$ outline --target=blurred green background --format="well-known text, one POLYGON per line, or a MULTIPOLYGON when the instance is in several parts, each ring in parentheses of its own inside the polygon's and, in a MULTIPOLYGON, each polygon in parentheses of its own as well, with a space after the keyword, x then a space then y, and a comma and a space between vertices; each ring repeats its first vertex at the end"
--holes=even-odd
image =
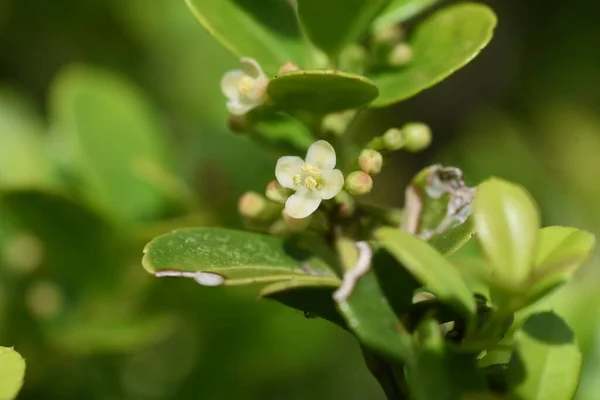
MULTIPOLYGON (((229 133, 218 78, 238 63, 204 32, 181 0, 0 0, 0 345, 13 346, 28 360, 28 371, 21 399, 383 399, 383 394, 363 364, 359 348, 351 336, 328 323, 265 301, 258 302, 254 289, 209 289, 185 280, 153 280, 139 264, 143 245, 153 236, 184 225, 241 225, 235 208, 238 197, 247 190, 261 190, 273 176, 275 155, 244 137, 229 133)), ((545 224, 571 224, 600 234, 600 51, 599 3, 589 1, 497 0, 488 2, 500 17, 493 43, 471 64, 437 86, 397 106, 371 113, 368 135, 381 134, 385 128, 416 119, 432 125, 435 143, 421 155, 402 153, 390 161, 374 186, 373 201, 401 205, 404 187, 416 170, 438 161, 463 168, 470 184, 494 174, 527 185, 542 209, 545 224)), ((537 307, 554 308, 573 325, 584 354, 584 369, 578 399, 600 399, 600 290, 600 263, 594 259, 572 283, 537 307)))

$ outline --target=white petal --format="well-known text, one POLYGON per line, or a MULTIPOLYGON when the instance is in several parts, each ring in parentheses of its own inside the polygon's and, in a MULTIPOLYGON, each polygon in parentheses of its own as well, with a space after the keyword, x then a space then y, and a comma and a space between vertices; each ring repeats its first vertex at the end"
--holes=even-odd
POLYGON ((331 199, 335 196, 342 190, 344 183, 344 178, 342 173, 339 169, 335 169, 330 171, 325 171, 320 174, 324 182, 323 186, 318 192, 322 199, 327 200, 331 199))
POLYGON ((296 189, 293 180, 294 176, 300 173, 300 169, 304 162, 300 157, 294 156, 285 156, 280 158, 277 162, 275 171, 276 179, 283 187, 291 189, 296 189))
POLYGON ((317 167, 322 170, 327 171, 331 170, 335 167, 336 161, 336 154, 334 149, 328 142, 323 140, 320 140, 315 142, 309 147, 306 158, 306 163, 317 167))
POLYGON ((318 193, 310 190, 304 187, 300 187, 296 193, 288 198, 285 205, 285 211, 290 217, 298 219, 306 218, 314 212, 319 206, 321 202, 321 199, 318 193))
POLYGON ((247 75, 254 79, 262 78, 263 79, 267 79, 267 78, 262 69, 257 61, 249 57, 245 57, 240 59, 241 65, 242 63, 242 68, 247 75))
POLYGON ((239 115, 237 116, 243 115, 250 111, 252 109, 256 107, 256 105, 247 103, 241 103, 238 99, 234 99, 227 102, 227 108, 230 113, 234 115, 239 115))
POLYGON ((224 95, 229 99, 237 99, 239 96, 239 91, 238 86, 240 81, 245 75, 242 70, 236 69, 237 70, 232 70, 225 73, 221 80, 221 90, 224 95))

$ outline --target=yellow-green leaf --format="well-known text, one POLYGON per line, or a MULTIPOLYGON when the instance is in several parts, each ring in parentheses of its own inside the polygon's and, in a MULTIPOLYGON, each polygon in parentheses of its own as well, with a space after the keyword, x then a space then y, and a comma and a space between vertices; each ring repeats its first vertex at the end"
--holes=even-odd
POLYGON ((13 348, 1 347, 0 345, 0 400, 10 400, 16 398, 17 395, 23 383, 26 368, 25 361, 18 352, 16 352, 13 348))

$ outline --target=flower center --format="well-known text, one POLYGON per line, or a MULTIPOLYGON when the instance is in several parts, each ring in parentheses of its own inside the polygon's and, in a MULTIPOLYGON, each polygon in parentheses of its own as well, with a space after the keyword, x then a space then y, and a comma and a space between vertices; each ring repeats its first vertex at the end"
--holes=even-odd
POLYGON ((297 186, 304 186, 309 189, 314 190, 319 190, 323 187, 324 183, 322 178, 320 169, 312 165, 304 163, 301 168, 299 173, 293 177, 294 184, 297 186))
POLYGON ((240 93, 244 95, 246 95, 251 92, 254 89, 255 85, 255 80, 248 76, 243 76, 239 82, 238 87, 240 93))

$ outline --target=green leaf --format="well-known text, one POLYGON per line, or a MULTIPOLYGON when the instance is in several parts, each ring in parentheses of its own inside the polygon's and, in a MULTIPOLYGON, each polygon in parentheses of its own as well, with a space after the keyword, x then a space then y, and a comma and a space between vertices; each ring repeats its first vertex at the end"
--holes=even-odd
POLYGON ((276 106, 288 110, 301 110, 324 114, 362 106, 366 105, 377 97, 378 90, 374 83, 364 77, 334 70, 299 70, 280 75, 271 80, 268 87, 268 94, 276 106))
POLYGON ((70 172, 79 180, 89 200, 105 209, 115 216, 130 221, 148 220, 160 214, 165 206, 165 199, 171 187, 166 189, 161 185, 164 176, 170 174, 167 159, 166 135, 155 116, 155 112, 142 93, 128 82, 117 76, 103 70, 82 66, 73 66, 63 71, 54 81, 51 96, 51 103, 53 114, 53 128, 69 154, 70 172))
POLYGON ((322 318, 342 327, 347 326, 336 309, 335 304, 332 298, 332 294, 339 284, 328 280, 316 281, 312 280, 308 281, 304 281, 300 279, 283 281, 271 284, 263 288, 260 293, 260 297, 271 299, 292 308, 308 313, 307 316, 314 316, 322 318))
POLYGON ((544 312, 530 316, 516 336, 516 347, 515 352, 508 366, 508 378, 511 391, 511 398, 516 400, 529 399, 559 400, 572 399, 577 389, 582 359, 574 334, 566 323, 553 312, 544 312))
POLYGON ((327 53, 333 58, 337 57, 345 45, 359 40, 371 22, 390 0, 331 0, 327 1, 317 0, 297 0, 297 8, 302 27, 312 42, 327 53))
POLYGON ((405 207, 402 225, 402 229, 425 239, 446 256, 450 256, 466 243, 473 236, 474 228, 469 217, 472 210, 472 204, 475 190, 464 183, 462 170, 454 167, 444 167, 440 165, 433 165, 422 170, 415 176, 405 191, 405 207))
POLYGON ((490 41, 496 24, 496 15, 486 6, 481 4, 463 3, 444 8, 437 12, 419 25, 409 41, 412 47, 414 56, 410 63, 405 67, 376 74, 371 77, 381 92, 379 96, 371 105, 375 107, 383 107, 408 98, 441 81, 471 61, 490 41))
POLYGON ((35 111, 32 102, 20 94, 7 89, 0 88, 0 148, 0 187, 4 188, 49 187, 55 182, 55 170, 47 151, 43 135, 45 127, 41 118, 35 111))
POLYGON ((550 226, 539 230, 538 248, 536 253, 533 273, 530 278, 530 287, 526 292, 525 306, 531 304, 547 294, 554 289, 568 281, 590 256, 595 244, 595 236, 588 232, 574 228, 558 226, 550 226))
POLYGON ((384 227, 376 230, 374 235, 380 244, 388 251, 414 276, 442 301, 446 302, 458 312, 463 315, 474 316, 476 309, 476 303, 470 291, 455 267, 427 243, 408 233, 397 229, 384 227))
POLYGON ((415 400, 453 400, 467 398, 466 396, 476 393, 484 393, 486 389, 483 378, 477 369, 475 356, 471 354, 461 354, 455 353, 445 346, 444 339, 439 324, 435 319, 427 318, 419 326, 415 334, 415 355, 414 362, 408 365, 407 374, 410 388, 415 400))
POLYGON ((394 24, 400 24, 413 17, 416 16, 439 2, 441 0, 392 0, 380 15, 376 18, 372 24, 372 31, 374 32, 378 30, 394 24))
POLYGON ((339 311, 343 316, 350 330, 355 333, 361 343, 386 358, 390 358, 397 363, 402 363, 411 357, 412 352, 409 334, 397 317, 387 300, 378 282, 375 272, 371 270, 358 281, 352 293, 348 299, 337 304, 339 311))
POLYGON ((262 115, 252 127, 252 133, 256 135, 257 139, 262 141, 281 150, 283 148, 290 148, 291 151, 306 151, 310 145, 316 141, 314 135, 300 122, 296 119, 281 113, 267 115, 262 115))
POLYGON ((209 33, 237 58, 250 57, 256 59, 267 74, 274 75, 285 62, 291 61, 303 66, 306 50, 303 44, 293 8, 288 2, 276 0, 185 0, 188 6, 198 20, 209 33))
POLYGON ((26 368, 25 361, 18 352, 16 352, 13 348, 1 347, 0 345, 0 400, 10 400, 16 398, 17 395, 23 383, 26 368))
POLYGON ((210 286, 227 285, 236 285, 282 281, 297 279, 305 282, 313 281, 319 284, 327 282, 333 285, 339 284, 339 280, 324 261, 297 245, 292 238, 288 240, 254 233, 217 228, 197 228, 177 230, 156 238, 146 245, 142 264, 148 272, 158 277, 171 276, 192 278, 202 285, 210 286))
POLYGON ((520 285, 529 277, 534 259, 537 244, 540 221, 539 213, 536 204, 527 191, 520 186, 497 178, 492 178, 479 185, 475 201, 475 207, 473 216, 479 242, 493 270, 494 277, 502 283, 509 285, 520 285))

